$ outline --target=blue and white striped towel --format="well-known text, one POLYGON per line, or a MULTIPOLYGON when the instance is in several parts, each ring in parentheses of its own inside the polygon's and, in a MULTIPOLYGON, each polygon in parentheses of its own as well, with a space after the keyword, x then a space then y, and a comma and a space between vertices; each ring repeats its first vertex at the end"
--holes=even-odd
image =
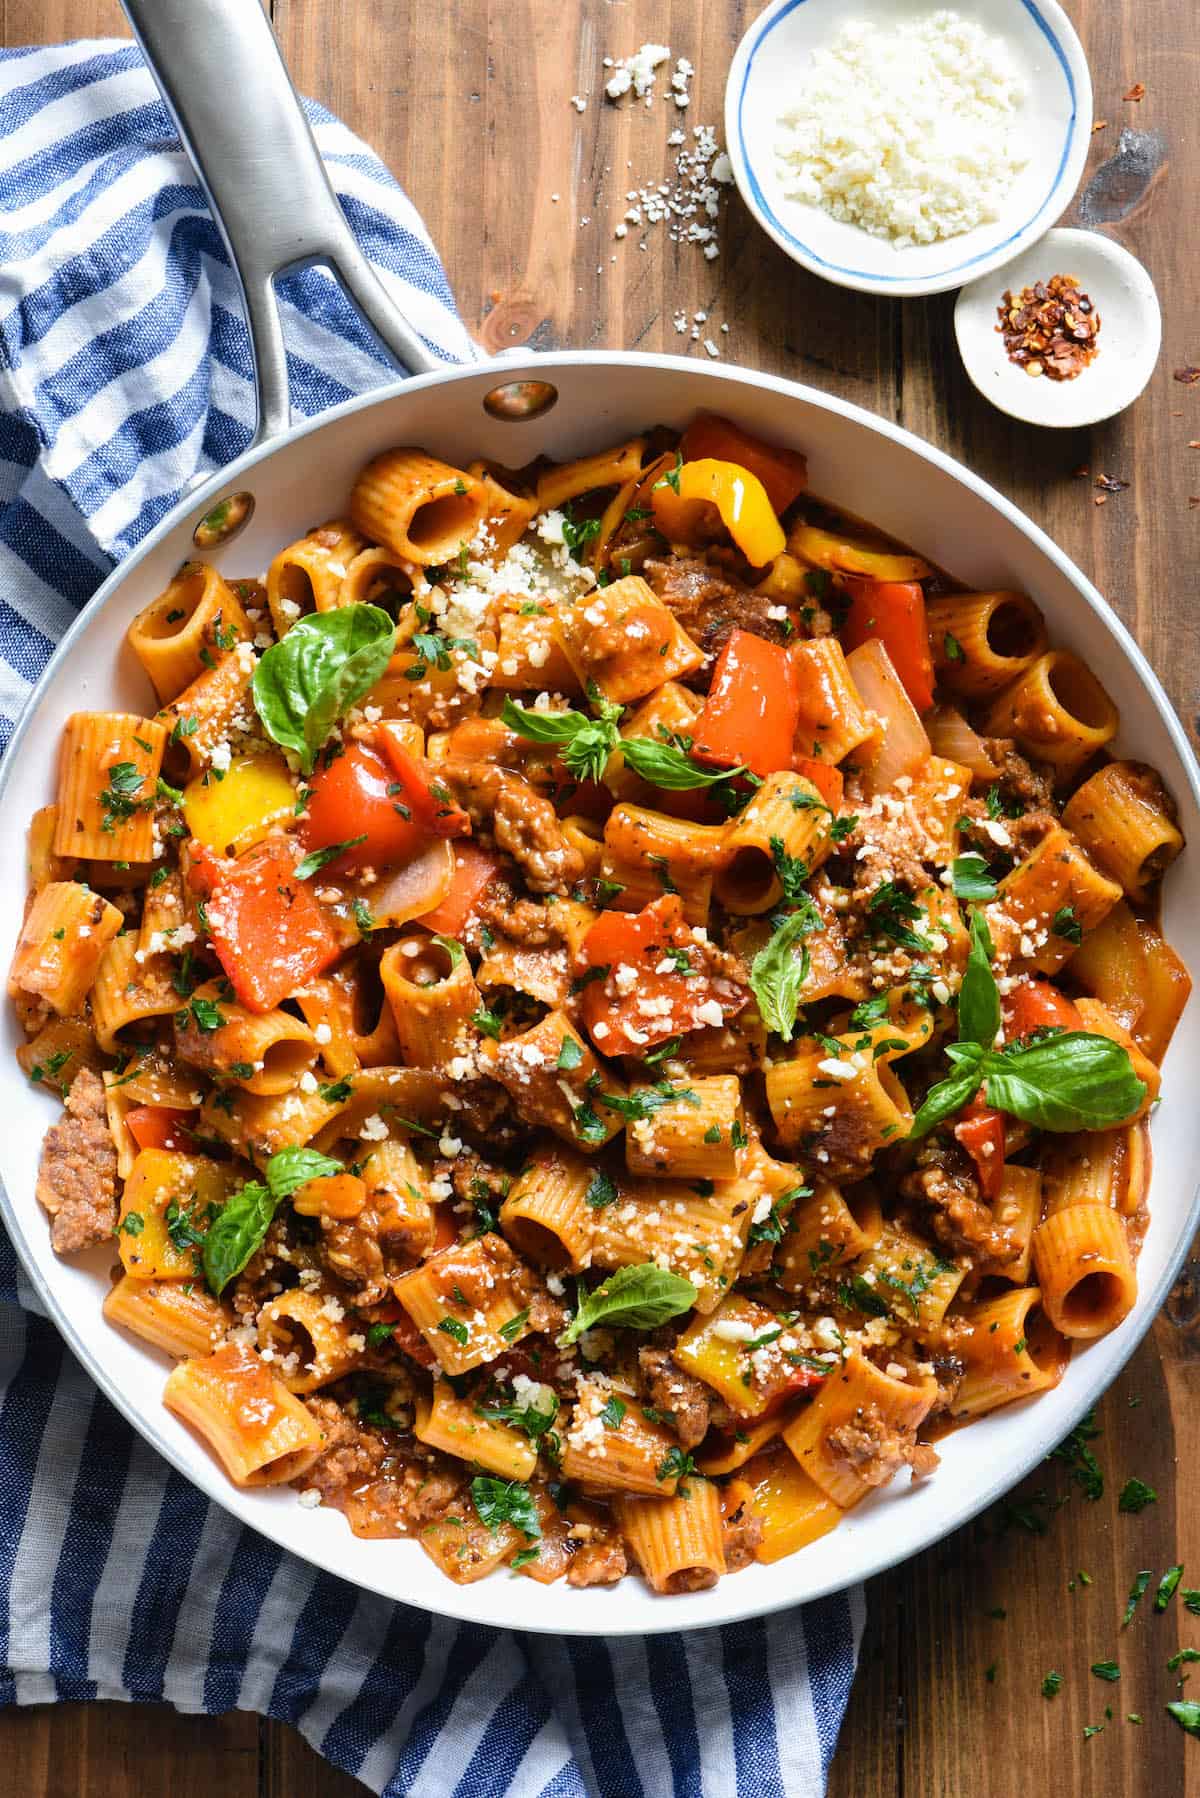
MULTIPOLYGON (((855 1666, 864 1611, 857 1592, 794 1613, 687 1636, 573 1642, 461 1625, 385 1602, 291 1558, 211 1505, 157 1457, 99 1395, 35 1305, 8 1241, 0 1233, 0 1704, 92 1699, 165 1700, 186 1711, 254 1710, 295 1723, 321 1753, 389 1798, 639 1798, 645 1793, 721 1798, 813 1798, 822 1791, 855 1666)), ((253 395, 236 285, 199 187, 138 53, 126 44, 95 42, 0 54, 0 748, 57 639, 117 559, 156 523, 193 473, 222 464, 245 446, 253 425, 253 395)), ((454 362, 474 353, 421 220, 378 161, 335 118, 310 106, 318 141, 364 250, 436 353, 454 362)), ((306 271, 284 283, 293 402, 306 415, 385 380, 390 372, 340 292, 322 272, 306 271)))

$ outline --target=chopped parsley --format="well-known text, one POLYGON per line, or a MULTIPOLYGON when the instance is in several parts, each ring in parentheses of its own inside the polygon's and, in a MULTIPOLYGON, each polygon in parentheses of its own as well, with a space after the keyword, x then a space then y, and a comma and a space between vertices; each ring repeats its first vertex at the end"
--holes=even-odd
POLYGON ((1163 1575, 1156 1592, 1153 1606, 1156 1612, 1164 1612, 1179 1585, 1183 1570, 1182 1564, 1172 1567, 1163 1575))
POLYGON ((1151 1570, 1141 1570, 1136 1575, 1129 1593, 1121 1625, 1122 1629, 1128 1627, 1142 1598, 1147 1590, 1151 1577, 1151 1570))

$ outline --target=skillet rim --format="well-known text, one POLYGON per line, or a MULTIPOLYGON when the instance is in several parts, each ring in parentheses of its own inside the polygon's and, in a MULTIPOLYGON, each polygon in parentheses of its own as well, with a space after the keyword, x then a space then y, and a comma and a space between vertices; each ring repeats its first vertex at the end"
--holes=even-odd
MULTIPOLYGON (((412 391, 466 381, 538 379, 554 368, 642 365, 712 383, 715 390, 732 387, 773 392, 853 422, 935 466, 976 495, 1040 550, 1067 580, 1114 639, 1166 729, 1198 809, 1200 805, 1200 762, 1159 679, 1129 630, 1093 584, 1043 530, 994 487, 933 444, 855 404, 792 380, 732 365, 708 366, 681 357, 644 352, 561 351, 491 358, 389 382, 293 425, 286 433, 251 448, 185 494, 123 562, 118 563, 63 636, 30 694, 0 762, 0 835, 5 830, 9 786, 25 734, 76 637, 152 550, 186 519, 207 509, 214 497, 268 457, 357 412, 394 401, 412 391)), ((1048 1448, 1035 1435, 1036 1447, 1004 1462, 1004 1472, 946 1511, 920 1545, 895 1554, 884 1548, 855 1568, 853 1579, 817 1577, 802 1596, 788 1591, 739 1604, 735 1581, 722 1581, 709 1591, 723 1595, 712 1619, 687 1620, 676 1606, 664 1607, 662 1621, 625 1623, 619 1618, 573 1622, 516 1613, 504 1624, 471 1604, 474 1588, 445 1580, 447 1602, 436 1606, 339 1572, 349 1585, 436 1615, 495 1628, 583 1637, 645 1635, 713 1628, 814 1602, 863 1582, 929 1549, 987 1509, 1041 1463, 1048 1448)), ((55 1327, 89 1377, 139 1433, 178 1473, 234 1518, 286 1551, 322 1570, 321 1545, 297 1547, 229 1507, 236 1489, 213 1461, 202 1478, 185 1465, 132 1395, 96 1362, 37 1263, 10 1196, 0 1180, 0 1216, 28 1278, 55 1327)), ((1112 1375, 1091 1376, 1077 1405, 1070 1408, 1063 1436, 1079 1422, 1130 1360, 1151 1327, 1173 1285, 1200 1224, 1200 1180, 1198 1176, 1181 1230, 1154 1288, 1140 1293, 1112 1375)))

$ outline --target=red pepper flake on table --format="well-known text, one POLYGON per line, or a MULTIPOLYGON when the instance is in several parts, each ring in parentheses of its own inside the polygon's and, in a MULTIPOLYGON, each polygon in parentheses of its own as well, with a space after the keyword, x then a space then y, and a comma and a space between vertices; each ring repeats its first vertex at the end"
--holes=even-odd
POLYGON ((1024 287, 1017 296, 1007 289, 997 310, 998 326, 1010 360, 1031 376, 1046 375, 1050 380, 1063 381, 1075 378, 1097 356, 1101 319, 1089 297, 1081 292, 1075 276, 1055 274, 1047 281, 1024 287))

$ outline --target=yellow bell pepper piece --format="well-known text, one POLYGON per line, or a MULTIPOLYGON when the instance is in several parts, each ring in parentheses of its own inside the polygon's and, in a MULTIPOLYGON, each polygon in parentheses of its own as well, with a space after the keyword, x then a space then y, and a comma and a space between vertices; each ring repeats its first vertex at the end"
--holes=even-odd
POLYGON ((901 583, 922 580, 934 572, 931 566, 918 556, 882 550, 844 531, 830 532, 802 521, 792 528, 786 545, 792 554, 813 567, 860 576, 888 583, 901 583))
POLYGON ((772 599, 785 601, 811 598, 807 582, 811 570, 786 551, 774 559, 764 578, 759 581, 754 590, 772 599))
POLYGON ((184 789, 182 808, 191 835, 218 853, 239 853, 263 838, 272 827, 293 815, 296 801, 296 785, 281 757, 261 751, 233 760, 221 780, 212 772, 191 781, 184 789))
POLYGON ((674 475, 659 483, 651 494, 656 526, 672 542, 685 541, 695 531, 705 505, 715 506, 732 539, 751 565, 762 568, 785 549, 785 535, 759 478, 736 463, 706 458, 684 463, 674 475))

